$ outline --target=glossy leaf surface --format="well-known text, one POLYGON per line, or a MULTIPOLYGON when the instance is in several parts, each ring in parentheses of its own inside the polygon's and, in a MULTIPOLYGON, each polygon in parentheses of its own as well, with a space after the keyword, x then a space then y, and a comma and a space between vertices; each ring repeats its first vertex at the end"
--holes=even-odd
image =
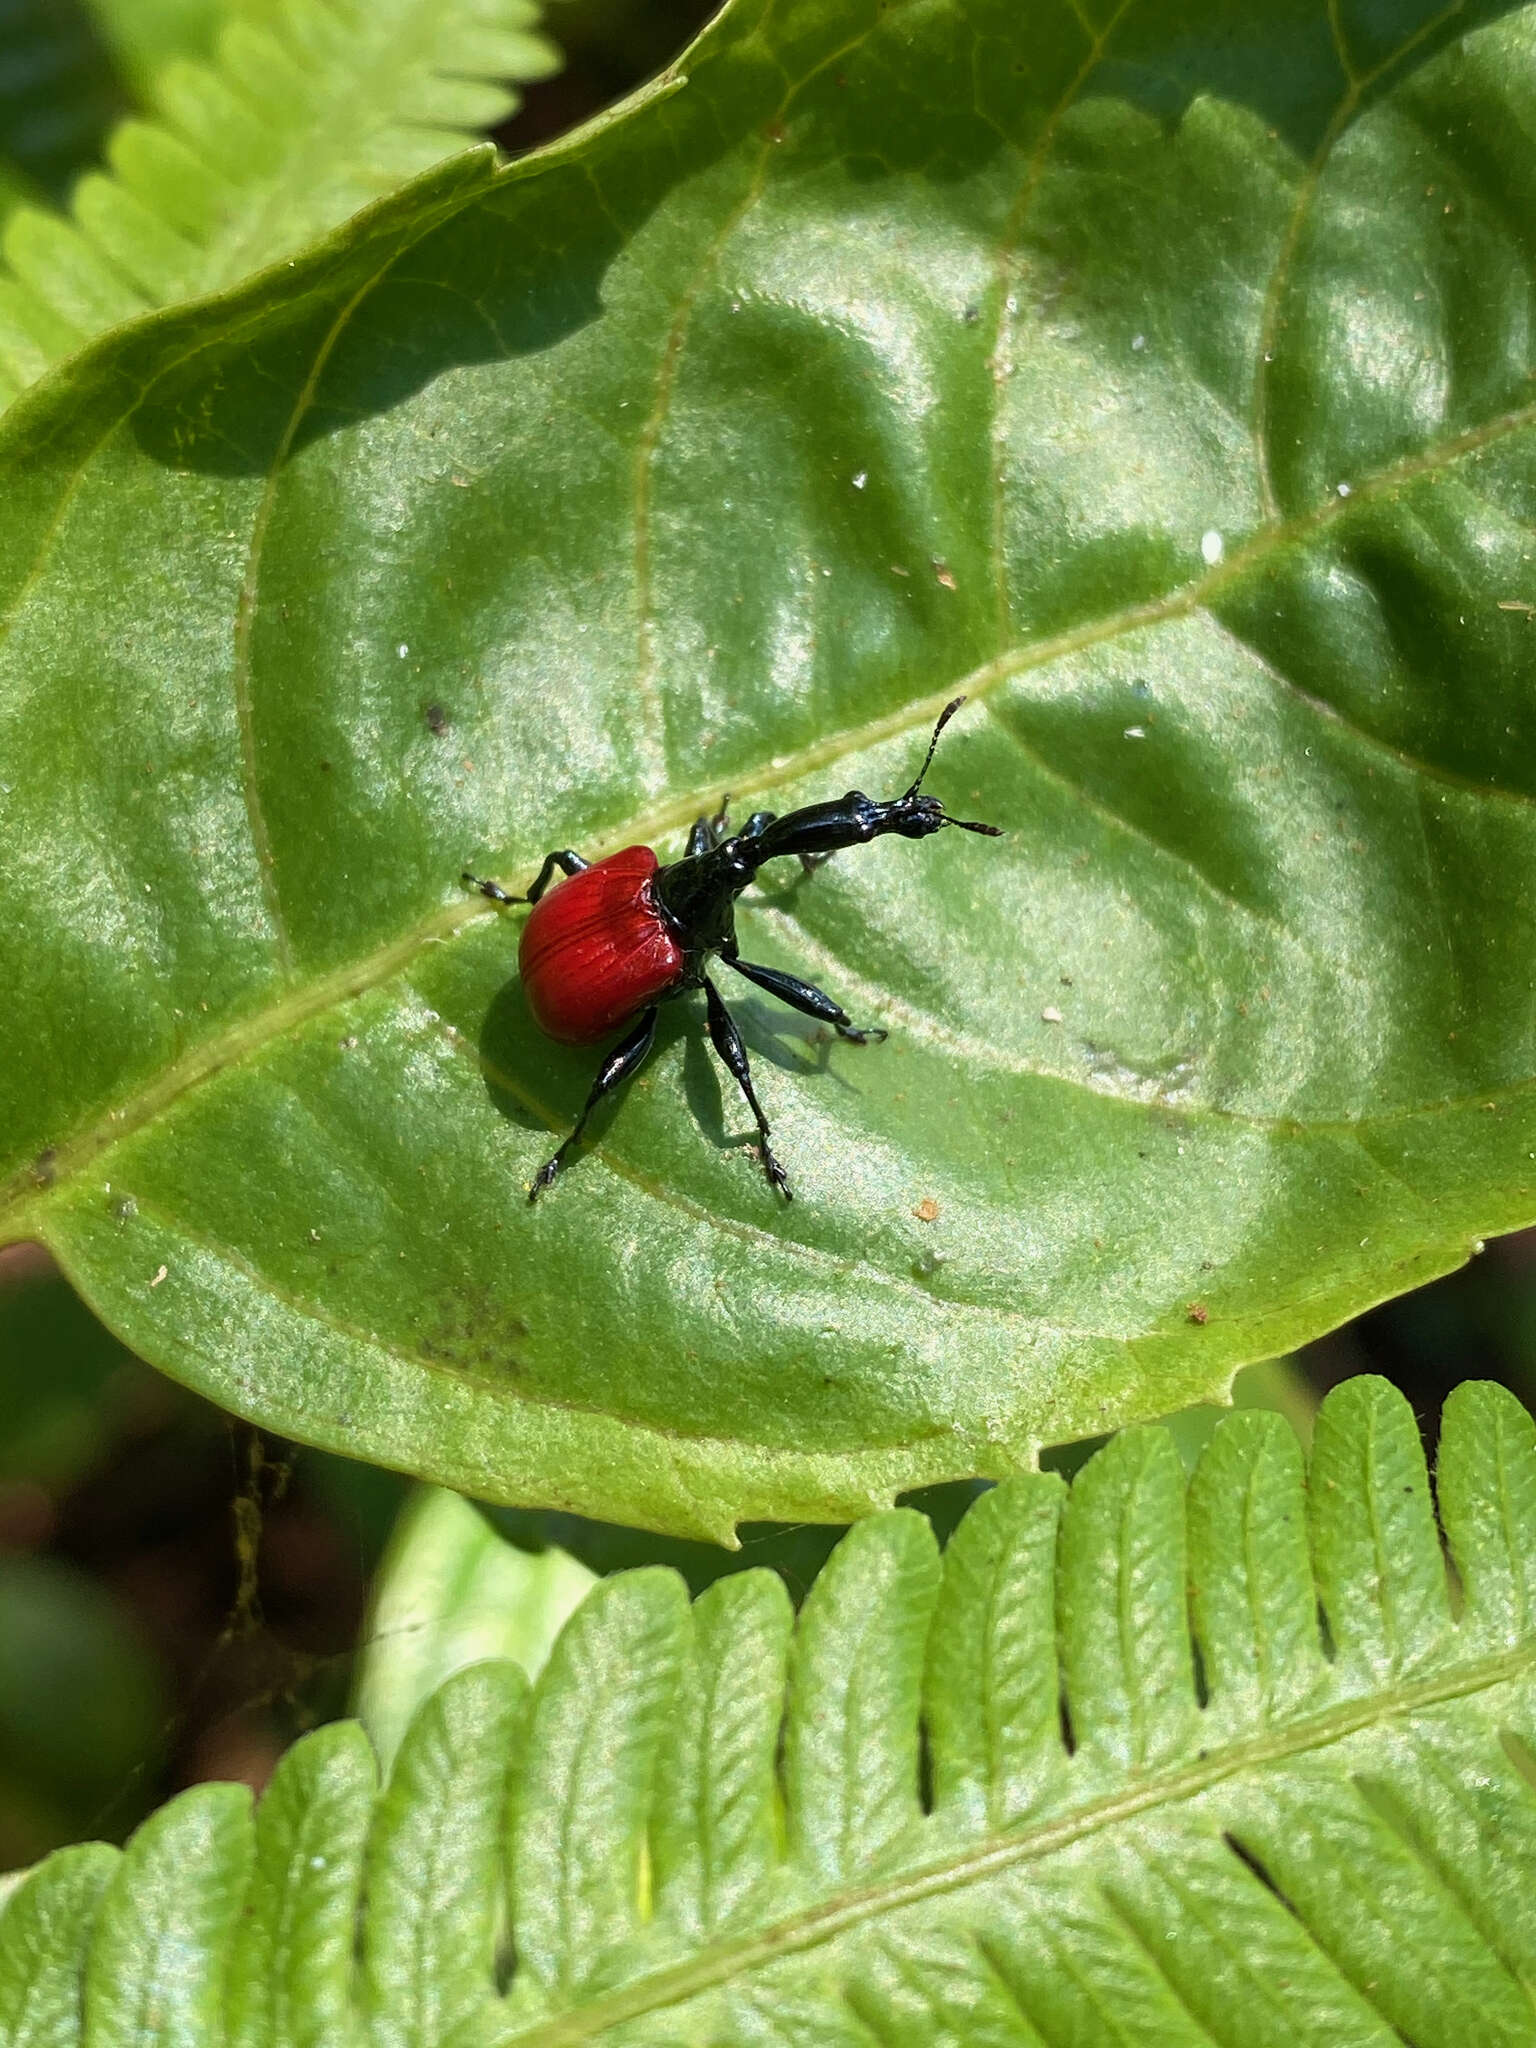
POLYGON ((1536 1216, 1535 972, 1529 294, 1536 24, 1531 9, 1285 6, 737 3, 655 92, 567 143, 497 174, 489 156, 462 157, 243 297, 139 325, 19 403, 6 428, 0 717, 3 1231, 42 1233, 99 1311, 148 1358, 275 1428, 480 1492, 720 1538, 742 1517, 851 1517, 922 1481, 1019 1469, 1035 1448, 1217 1393, 1233 1371, 1460 1260, 1476 1235, 1536 1216), (1009 836, 880 843, 743 902, 743 951, 821 980, 888 1043, 846 1047, 755 995, 737 1006, 796 1203, 771 1198, 687 1004, 672 1006, 651 1065, 565 1180, 531 1213, 522 1191, 584 1098, 593 1062, 540 1039, 511 983, 517 926, 457 893, 464 863, 523 888, 547 847, 680 840, 724 787, 752 806, 903 787, 939 705, 965 690, 930 786, 1009 836))
POLYGON ((223 2006, 179 2035, 192 2048, 314 2040, 551 2048, 762 2042, 765 2048, 1019 2048, 1122 2041, 1186 2048, 1526 2048, 1532 2037, 1536 1815, 1530 1780, 1536 1638, 1522 1560, 1536 1551, 1536 1429, 1508 1393, 1485 1383, 1458 1388, 1443 1418, 1437 1501, 1466 1601, 1456 1622, 1423 1597, 1422 1565, 1445 1574, 1414 1416, 1386 1382, 1357 1378, 1323 1404, 1309 1492, 1296 1439, 1278 1416, 1241 1414, 1222 1422, 1188 1486, 1166 1431, 1128 1431, 1092 1459, 1070 1487, 1042 1474, 1005 1483, 972 1506, 941 1560, 924 1518, 905 1510, 864 1521, 835 1550, 796 1623, 779 1580, 758 1570, 718 1582, 689 1607, 677 1575, 652 1568, 601 1582, 567 1625, 529 1698, 515 1665, 461 1670, 417 1712, 382 1795, 357 1724, 323 1727, 289 1752, 250 1824, 227 1786, 186 1793, 139 1833, 96 1907, 110 1851, 65 1851, 39 1866, 0 1915, 0 2014, 35 1997, 58 2048, 80 2041, 79 1985, 93 2042, 144 1997, 156 1929, 184 1915, 189 1984, 225 1983, 223 2006), (134 1876, 147 1936, 130 1949, 113 1910, 134 1876), (503 1871, 510 1984, 493 1973, 503 1871))

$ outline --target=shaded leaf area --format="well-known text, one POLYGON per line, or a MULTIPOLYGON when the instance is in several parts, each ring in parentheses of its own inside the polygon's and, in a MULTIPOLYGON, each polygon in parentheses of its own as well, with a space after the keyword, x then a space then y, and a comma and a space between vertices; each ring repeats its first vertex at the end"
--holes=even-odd
POLYGON ((1529 281, 1533 13, 1313 7, 1078 9, 736 3, 656 89, 581 135, 497 173, 488 153, 446 164, 276 280, 130 329, 18 403, 4 437, 0 1018, 1 1234, 43 1236, 92 1304, 144 1357, 272 1428, 478 1493, 727 1541, 738 1520, 849 1519, 918 1484, 1027 1468, 1035 1449, 1220 1394, 1232 1373, 1463 1260, 1475 1236, 1536 1215, 1532 872, 1529 281), (651 1066, 537 1211, 523 1191, 586 1094, 593 1060, 542 1041, 509 977, 517 926, 462 899, 463 864, 524 887, 547 846, 668 848, 727 787, 749 806, 903 787, 939 705, 965 690, 930 786, 1009 836, 881 843, 743 900, 743 953, 818 978, 889 1043, 847 1047, 754 995, 739 1012, 796 1202, 773 1201, 685 1003, 669 1008, 651 1066))
POLYGON ((206 61, 213 57, 220 29, 232 16, 243 13, 248 20, 264 12, 270 21, 273 11, 260 0, 85 0, 97 33, 111 51, 119 71, 132 82, 141 101, 150 97, 157 74, 173 60, 206 61))
POLYGON ((87 0, 0 0, 0 219, 15 200, 61 201, 73 177, 96 156, 110 127, 127 109, 128 97, 96 30, 87 0))
POLYGON ((1409 1407, 1384 1381, 1359 1379, 1324 1402, 1308 1479, 1295 1438, 1279 1417, 1243 1414, 1223 1422, 1188 1484, 1166 1431, 1133 1430, 1096 1455, 1070 1487, 1043 1475, 1007 1482, 973 1506, 941 1558, 922 1517, 901 1510, 863 1522, 836 1550, 797 1621, 770 1573, 723 1579, 691 1605, 677 1576, 653 1567, 600 1583, 575 1612, 531 1694, 515 1665, 482 1663, 453 1676, 417 1712, 384 1790, 357 1724, 332 1724, 294 1746, 255 1812, 236 1787, 204 1786, 171 1802, 117 1855, 96 1845, 61 1852, 34 1871, 0 1918, 0 2014, 47 2014, 50 2041, 120 2037, 151 2005, 187 2044, 333 2038, 358 2022, 366 2041, 713 2043, 1043 2044, 1120 2039, 1235 2048, 1529 2043, 1536 1939, 1532 1557, 1536 1552, 1536 1427, 1511 1396, 1485 1382, 1459 1388, 1444 1414, 1436 1495, 1463 1599, 1454 1617, 1423 1457, 1409 1407))
MULTIPOLYGON (((145 83, 154 118, 132 118, 117 125, 106 147, 108 169, 83 176, 70 197, 70 218, 30 206, 17 207, 0 238, 0 398, 11 398, 56 360, 137 313, 218 290, 294 253, 353 213, 503 120, 519 102, 506 81, 542 77, 559 62, 552 44, 532 30, 540 11, 530 0, 232 0, 210 62, 171 57, 145 83)), ((193 33, 197 21, 160 21, 150 47, 193 33)), ((143 56, 126 21, 129 64, 143 56)))

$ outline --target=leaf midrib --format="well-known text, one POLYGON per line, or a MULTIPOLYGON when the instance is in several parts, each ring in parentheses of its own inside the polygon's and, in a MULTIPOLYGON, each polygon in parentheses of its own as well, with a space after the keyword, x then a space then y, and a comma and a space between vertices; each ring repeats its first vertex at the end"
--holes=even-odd
POLYGON ((1434 1706, 1515 1682, 1536 1666, 1536 1642, 1455 1666, 1432 1677, 1399 1683, 1251 1738, 1206 1751, 1193 1763, 1154 1775, 1125 1790, 1034 1827, 988 1835, 962 1853, 884 1883, 837 1893, 800 1913, 595 1999, 587 2006, 496 2037, 498 2048, 564 2048, 593 2039, 609 2028, 675 2006, 783 1958, 822 1946, 861 1924, 963 1889, 1052 1855, 1103 1831, 1161 1807, 1186 1801, 1241 1773, 1275 1766, 1434 1706))
MULTIPOLYGON (((1536 403, 1461 433, 1358 482, 1348 500, 1331 499, 1288 521, 1260 528, 1244 546, 1178 590, 1044 639, 1006 650, 961 678, 883 715, 840 730, 737 776, 744 790, 766 792, 793 783, 856 752, 929 726, 957 691, 982 700, 1014 677, 1114 639, 1207 609, 1224 588, 1252 572, 1273 554, 1375 500, 1486 448, 1503 436, 1536 424, 1536 403)), ((455 902, 441 906, 393 942, 312 980, 209 1038, 124 1103, 96 1111, 89 1120, 53 1143, 45 1184, 28 1163, 0 1184, 0 1242, 49 1189, 76 1175, 197 1087, 327 1010, 369 992, 405 969, 425 946, 453 938, 482 915, 455 902)), ((598 856, 678 831, 717 799, 713 783, 641 812, 593 840, 598 856)), ((1412 1106, 1371 1117, 1307 1121, 1305 1131, 1357 1130, 1421 1114, 1422 1107, 1412 1106)), ((1201 1112, 1284 1133, 1296 1128, 1296 1120, 1207 1108, 1201 1112)), ((1523 793, 1468 785, 1480 797, 1532 803, 1523 793)), ((1501 1100, 1512 1091, 1472 1090, 1465 1101, 1501 1100)), ((1451 1101, 1421 1106, 1438 1110, 1457 1106, 1451 1101)), ((355 295, 359 301, 377 281, 376 276, 355 295)))

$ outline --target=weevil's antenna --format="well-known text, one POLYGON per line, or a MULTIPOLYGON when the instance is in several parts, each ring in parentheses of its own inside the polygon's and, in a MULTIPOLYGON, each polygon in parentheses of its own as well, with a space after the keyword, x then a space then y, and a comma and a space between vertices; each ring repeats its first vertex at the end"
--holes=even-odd
POLYGON ((946 725, 967 699, 962 695, 953 699, 945 706, 938 719, 923 763, 917 775, 900 800, 904 802, 916 795, 931 764, 938 741, 946 725))
MULTIPOLYGON (((945 706, 938 719, 922 766, 917 776, 899 801, 906 802, 917 794, 933 758, 939 738, 948 722, 966 701, 965 695, 953 699, 945 706)), ((1003 829, 990 824, 956 819, 944 812, 943 823, 988 836, 1003 836, 1003 829)))

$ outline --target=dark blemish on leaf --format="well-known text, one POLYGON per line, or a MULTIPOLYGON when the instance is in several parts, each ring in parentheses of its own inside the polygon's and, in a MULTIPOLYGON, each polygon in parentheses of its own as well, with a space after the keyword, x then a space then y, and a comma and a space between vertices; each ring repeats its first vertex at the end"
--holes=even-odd
POLYGON ((55 1185, 57 1153, 56 1148, 50 1146, 39 1153, 32 1166, 32 1179, 39 1188, 49 1188, 55 1185))
POLYGON ((424 1321, 415 1342, 422 1357, 473 1376, 521 1376, 527 1369, 513 1354, 514 1347, 528 1338, 528 1326, 522 1318, 507 1311, 488 1288, 471 1286, 437 1300, 431 1321, 424 1321))
POLYGON ((975 326, 980 321, 980 307, 973 305, 967 305, 964 309, 962 316, 964 323, 969 326, 975 326))
POLYGON ((331 772, 332 764, 329 759, 322 759, 319 764, 321 773, 327 773, 331 772))
POLYGON ((426 705, 423 710, 423 717, 428 728, 435 736, 442 736, 448 731, 450 724, 447 714, 439 703, 433 702, 426 705))

